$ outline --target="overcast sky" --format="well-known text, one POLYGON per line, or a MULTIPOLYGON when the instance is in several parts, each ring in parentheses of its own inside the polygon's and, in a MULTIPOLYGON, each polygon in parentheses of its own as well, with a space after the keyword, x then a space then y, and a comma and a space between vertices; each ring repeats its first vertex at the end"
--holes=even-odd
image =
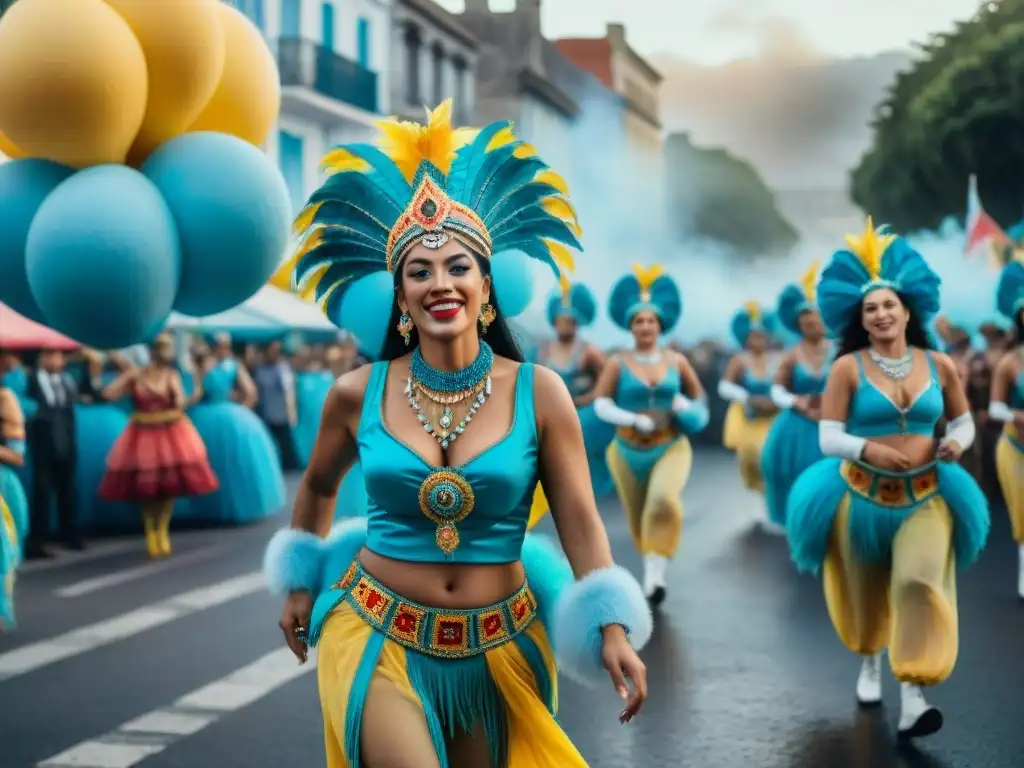
MULTIPOLYGON (((765 27, 777 22, 789 28, 796 21, 804 39, 825 56, 845 57, 907 47, 911 41, 924 39, 930 33, 950 29, 955 20, 970 17, 981 4, 978 0, 541 0, 544 32, 547 37, 600 36, 607 21, 624 22, 630 42, 645 55, 666 52, 704 64, 713 65, 758 54, 765 27)), ((462 10, 463 0, 438 0, 440 4, 454 11, 462 10)), ((494 11, 512 7, 516 0, 491 0, 494 11)))

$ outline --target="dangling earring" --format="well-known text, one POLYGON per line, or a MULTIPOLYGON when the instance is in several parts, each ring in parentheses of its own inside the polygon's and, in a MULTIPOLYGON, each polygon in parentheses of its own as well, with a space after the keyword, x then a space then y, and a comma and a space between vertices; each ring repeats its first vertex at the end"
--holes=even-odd
POLYGON ((411 334, 414 328, 414 325, 410 315, 407 311, 403 311, 400 316, 397 326, 397 330, 403 338, 406 346, 409 346, 411 342, 411 334))
POLYGON ((496 320, 496 312, 493 306, 486 302, 481 308, 479 319, 481 327, 481 333, 485 335, 487 333, 488 327, 496 320))

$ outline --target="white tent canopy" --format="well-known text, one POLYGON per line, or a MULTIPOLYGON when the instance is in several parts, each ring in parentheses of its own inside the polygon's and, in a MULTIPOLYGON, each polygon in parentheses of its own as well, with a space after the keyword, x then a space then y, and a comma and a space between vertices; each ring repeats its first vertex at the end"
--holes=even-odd
POLYGON ((236 307, 214 315, 198 318, 172 313, 166 327, 172 330, 199 330, 205 328, 243 329, 254 330, 286 329, 294 331, 335 331, 339 330, 322 314, 318 306, 311 304, 292 294, 272 286, 265 286, 250 299, 236 307))

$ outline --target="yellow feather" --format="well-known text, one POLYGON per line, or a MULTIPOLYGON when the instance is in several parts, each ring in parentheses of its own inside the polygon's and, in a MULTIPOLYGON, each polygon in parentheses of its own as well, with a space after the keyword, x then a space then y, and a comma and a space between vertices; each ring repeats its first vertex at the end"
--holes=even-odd
POLYGON ((300 235, 304 233, 312 225, 316 215, 323 203, 317 203, 315 204, 306 206, 299 214, 293 223, 292 230, 293 234, 300 235))
POLYGON ((642 292, 649 292, 654 283, 663 273, 663 268, 659 265, 655 265, 646 268, 639 264, 633 264, 633 270, 636 278, 642 292))
POLYGON ((542 206, 547 213, 560 219, 568 225, 571 231, 578 237, 582 237, 582 231, 577 220, 576 212, 571 203, 565 197, 547 197, 542 200, 542 206))
POLYGON ((522 159, 537 156, 537 151, 535 146, 531 144, 525 143, 515 149, 513 154, 517 158, 522 159))
POLYGON ((891 234, 883 234, 875 228, 871 217, 868 216, 864 230, 860 236, 848 235, 845 240, 849 250, 857 256, 864 266, 872 280, 878 279, 881 273, 882 259, 885 252, 889 246, 896 238, 891 234))
POLYGON ((562 244, 552 240, 543 240, 556 263, 568 271, 571 272, 575 270, 575 260, 570 250, 562 244))
POLYGON ((759 304, 753 300, 749 300, 744 305, 744 309, 752 320, 756 322, 761 316, 761 309, 759 304))
POLYGON ((567 196, 569 193, 567 184, 563 177, 556 172, 550 169, 539 174, 534 181, 548 184, 555 188, 560 193, 567 196))
POLYGON ((490 141, 486 149, 487 154, 501 147, 513 143, 517 139, 510 125, 498 131, 490 141))
POLYGON ((356 156, 343 147, 336 147, 328 152, 322 160, 320 166, 322 171, 329 175, 344 172, 366 172, 371 168, 367 162, 356 156))
POLYGON ((571 290, 571 283, 568 276, 565 272, 561 272, 559 277, 560 287, 564 295, 571 290))
POLYGON ((800 285, 808 301, 812 302, 816 301, 816 291, 819 271, 820 271, 821 260, 815 260, 803 274, 800 279, 800 285))
POLYGON ((378 121, 376 125, 381 132, 380 147, 396 164, 408 181, 412 181, 421 162, 429 161, 443 173, 448 173, 457 149, 472 139, 476 132, 471 129, 454 129, 451 124, 452 100, 448 98, 432 111, 427 110, 427 120, 425 125, 407 121, 400 121, 394 118, 378 121))

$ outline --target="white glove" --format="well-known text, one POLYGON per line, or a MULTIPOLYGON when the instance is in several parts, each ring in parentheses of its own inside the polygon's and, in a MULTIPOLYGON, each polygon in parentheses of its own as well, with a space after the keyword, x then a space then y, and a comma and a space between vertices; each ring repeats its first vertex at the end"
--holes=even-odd
POLYGON ((673 398, 671 409, 676 414, 682 413, 690 408, 692 404, 692 401, 681 393, 676 393, 673 398))
POLYGON ((656 423, 651 417, 644 414, 636 414, 633 426, 640 434, 649 434, 656 430, 656 423))

